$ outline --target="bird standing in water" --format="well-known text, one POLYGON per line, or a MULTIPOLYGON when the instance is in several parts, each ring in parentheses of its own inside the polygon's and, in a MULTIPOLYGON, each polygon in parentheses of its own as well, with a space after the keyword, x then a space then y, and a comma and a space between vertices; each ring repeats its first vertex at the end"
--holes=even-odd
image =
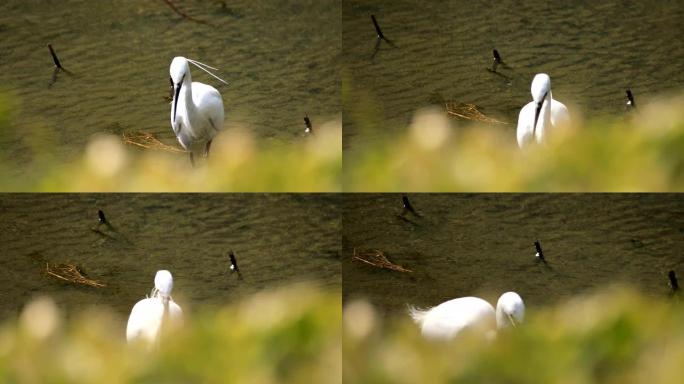
POLYGON ((161 328, 170 325, 176 325, 182 322, 182 310, 173 300, 170 295, 173 287, 173 279, 171 273, 166 270, 161 270, 156 273, 154 281, 155 287, 149 297, 139 301, 134 306, 128 320, 126 334, 128 342, 140 339, 152 344, 159 341, 161 328))
POLYGON ((409 314, 421 328, 422 333, 426 338, 448 340, 453 338, 466 329, 478 329, 485 332, 486 336, 490 338, 496 335, 496 328, 501 329, 511 326, 516 326, 524 320, 525 306, 520 296, 514 292, 505 292, 498 300, 496 310, 485 300, 475 297, 463 297, 447 301, 427 310, 419 310, 409 306, 409 314))
POLYGON ((531 92, 533 97, 533 101, 524 106, 520 111, 517 129, 517 141, 520 148, 522 148, 533 142, 542 143, 546 141, 548 135, 548 131, 561 125, 569 123, 569 115, 567 107, 562 103, 552 98, 550 77, 544 73, 539 73, 534 78, 531 87, 531 92))
POLYGON ((194 166, 194 152, 204 152, 205 156, 208 156, 212 140, 223 127, 224 115, 224 108, 221 94, 212 86, 198 82, 192 81, 189 65, 191 63, 226 84, 226 82, 210 72, 207 68, 216 69, 207 65, 179 56, 174 58, 170 66, 170 80, 173 87, 173 96, 171 112, 171 126, 181 146, 189 152, 191 161, 194 166))

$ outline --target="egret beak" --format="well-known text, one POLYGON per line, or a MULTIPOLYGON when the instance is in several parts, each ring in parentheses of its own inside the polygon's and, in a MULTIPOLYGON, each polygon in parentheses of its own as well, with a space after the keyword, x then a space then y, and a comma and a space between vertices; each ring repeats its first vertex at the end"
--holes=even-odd
POLYGON ((177 109, 178 98, 184 79, 185 75, 184 74, 180 81, 176 86, 175 90, 173 104, 174 102, 173 111, 173 123, 175 124, 176 115, 177 109))
POLYGON ((541 108, 548 94, 548 90, 544 95, 541 101, 537 104, 535 112, 535 116, 533 130, 533 138, 536 137, 536 127, 538 120, 538 118, 540 114, 541 108))
POLYGON ((178 98, 180 90, 182 86, 182 82, 176 86, 176 87, 174 95, 174 101, 173 99, 174 104, 173 109, 173 121, 175 125, 175 123, 177 108, 178 98))
POLYGON ((514 328, 517 327, 516 323, 514 319, 511 315, 511 314, 506 313, 508 314, 506 314, 509 320, 514 328))

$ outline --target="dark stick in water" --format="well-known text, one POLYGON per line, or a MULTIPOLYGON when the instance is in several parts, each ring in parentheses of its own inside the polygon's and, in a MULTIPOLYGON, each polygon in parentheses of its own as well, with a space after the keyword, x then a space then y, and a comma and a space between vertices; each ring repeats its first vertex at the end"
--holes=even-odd
POLYGON ((98 210, 98 215, 99 223, 103 224, 107 223, 107 221, 104 212, 102 210, 98 210))
POLYGON ((314 133, 313 131, 311 122, 308 116, 308 114, 305 114, 304 120, 306 128, 305 129, 305 133, 309 134, 313 134, 314 133))
POLYGON ((229 252, 230 264, 231 262, 230 269, 232 271, 239 271, 239 269, 237 263, 236 258, 233 251, 231 249, 229 252))
POLYGON ((495 74, 505 79, 509 82, 513 79, 512 78, 496 71, 499 65, 503 66, 505 68, 511 69, 510 68, 502 59, 497 49, 493 49, 492 51, 493 57, 493 61, 492 68, 487 67, 486 69, 490 72, 495 74))
POLYGON ((374 15, 371 15, 371 18, 375 28, 377 35, 378 38, 381 39, 385 39, 385 37, 381 30, 381 29, 374 15))
POLYGON ((230 262, 231 264, 229 268, 231 272, 237 272, 238 276, 239 279, 242 280, 242 276, 239 269, 234 252, 231 250, 229 250, 229 254, 230 262))
POLYGON ((631 108, 635 109, 636 107, 636 106, 631 89, 627 89, 626 91, 626 95, 628 100, 627 104, 627 108, 631 108))
POLYGON ((504 63, 503 62, 499 53, 497 49, 493 49, 494 62, 498 64, 504 63))
POLYGON ((536 254, 535 256, 540 260, 546 264, 547 262, 544 256, 543 251, 541 247, 541 244, 539 240, 536 240, 534 243, 536 250, 536 254))
POLYGON ((169 0, 163 0, 173 11, 184 19, 198 23, 207 25, 211 25, 208 22, 196 19, 188 15, 181 11, 169 0))
POLYGON ((377 38, 376 41, 373 51, 373 53, 371 56, 371 60, 373 60, 375 56, 376 56, 379 51, 379 48, 382 40, 381 38, 377 38))
POLYGON ((58 74, 62 68, 61 63, 58 58, 51 44, 48 44, 48 47, 54 62, 55 66, 51 79, 51 80, 48 85, 48 88, 52 88, 51 87, 55 82, 56 84, 58 74))
POLYGON ((102 210, 98 210, 98 222, 97 227, 98 227, 103 224, 107 226, 106 227, 114 232, 119 233, 107 219, 104 212, 102 210))
POLYGON ((416 216, 421 217, 413 207, 410 202, 407 195, 402 195, 403 211, 401 215, 399 216, 403 216, 408 212, 410 212, 416 216))
POLYGON ((396 48, 396 46, 392 41, 387 38, 386 38, 379 25, 375 16, 376 15, 371 15, 371 18, 377 35, 376 42, 373 53, 371 57, 371 60, 375 57, 379 50, 380 44, 383 39, 388 45, 389 45, 394 48, 396 48))
POLYGON ((49 88, 57 81, 57 75, 60 71, 60 69, 59 67, 55 67, 52 75, 51 80, 48 85, 48 89, 49 88))
POLYGON ((494 58, 491 72, 496 72, 498 65, 502 63, 502 60, 500 56, 498 51, 495 49, 493 49, 493 54, 494 58))
POLYGON ((65 68, 62 65, 51 44, 48 44, 48 47, 54 62, 55 66, 51 79, 48 85, 48 88, 51 88, 52 85, 55 84, 58 78, 58 73, 62 71, 71 76, 73 74, 65 68))
POLYGON ((672 290, 672 294, 678 292, 679 288, 678 281, 675 273, 673 269, 668 272, 669 284, 672 290))
POLYGON ((91 228, 92 231, 104 237, 117 241, 121 241, 129 245, 132 245, 132 242, 125 236, 118 231, 109 221, 106 217, 103 210, 98 210, 98 221, 97 225, 91 228), (104 231, 99 228, 104 224, 108 231, 104 231))
POLYGON ((48 47, 53 59, 55 66, 60 69, 64 69, 63 68, 51 44, 48 44, 48 47))

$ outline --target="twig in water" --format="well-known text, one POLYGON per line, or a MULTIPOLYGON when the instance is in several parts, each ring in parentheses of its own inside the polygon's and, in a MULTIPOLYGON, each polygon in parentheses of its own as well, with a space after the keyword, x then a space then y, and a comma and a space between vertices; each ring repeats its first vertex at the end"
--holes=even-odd
POLYGON ((63 68, 51 44, 48 44, 48 47, 54 62, 55 66, 60 69, 64 69, 63 68))
POLYGON ((396 48, 396 46, 392 41, 385 37, 374 15, 370 15, 375 28, 377 34, 377 38, 383 40, 393 47, 396 48))
POLYGON ((229 254, 230 262, 231 264, 229 268, 230 272, 236 272, 238 276, 238 279, 241 280, 243 279, 237 263, 235 253, 231 250, 229 250, 229 254))
POLYGON ((379 250, 361 250, 357 251, 356 247, 353 250, 353 259, 360 261, 375 267, 392 270, 400 272, 414 272, 411 270, 403 267, 399 265, 395 264, 388 260, 384 253, 379 250))
POLYGON ((305 133, 308 134, 314 134, 312 127, 312 124, 308 116, 308 114, 305 114, 304 120, 306 128, 305 129, 305 133))
POLYGON ((493 118, 488 117, 478 110, 478 108, 475 104, 463 103, 459 103, 451 101, 446 101, 445 106, 448 115, 465 119, 478 121, 487 123, 508 124, 507 122, 500 121, 493 118))
POLYGON ((377 37, 376 42, 373 50, 373 54, 371 56, 371 61, 375 59, 374 58, 379 51, 379 49, 382 39, 378 38, 377 37))
POLYGON ((106 217, 102 210, 98 210, 98 222, 95 226, 90 228, 93 232, 103 237, 116 241, 121 241, 128 245, 132 245, 133 243, 115 227, 106 217), (103 224, 107 228, 104 231, 100 229, 103 224))
POLYGON ((124 143, 137 146, 148 149, 152 149, 163 150, 168 152, 181 153, 185 153, 188 151, 172 146, 168 145, 162 142, 158 139, 152 134, 143 132, 123 132, 122 137, 124 143))
POLYGON ((84 277, 82 270, 78 266, 71 264, 52 264, 46 263, 46 273, 54 277, 71 283, 85 285, 93 287, 105 287, 106 284, 84 277))
POLYGON ((494 49, 493 49, 492 53, 493 53, 494 62, 497 64, 503 63, 503 62, 499 53, 498 50, 494 49))
POLYGON ((670 293, 674 294, 678 292, 679 290, 679 286, 677 278, 675 273, 673 269, 668 272, 669 284, 670 285, 672 292, 670 293))
POLYGON ((103 211, 102 210, 98 210, 98 219, 101 224, 103 224, 107 223, 107 220, 103 211))
POLYGON ((207 25, 211 25, 208 22, 201 20, 196 19, 188 15, 181 11, 169 0, 163 0, 173 11, 184 19, 198 23, 207 25))
POLYGON ((631 89, 628 88, 626 91, 626 95, 628 100, 626 104, 626 108, 629 110, 630 109, 636 109, 636 105, 635 102, 631 89))
POLYGON ((534 245, 535 245, 536 253, 535 255, 538 260, 540 260, 544 263, 546 264, 547 262, 544 256, 543 251, 541 247, 541 244, 539 240, 535 240, 534 245))
POLYGON ((493 57, 493 61, 492 68, 486 67, 487 71, 501 77, 507 81, 510 86, 512 78, 508 76, 501 73, 497 72, 497 69, 500 65, 505 68, 510 69, 512 68, 504 62, 499 53, 497 49, 493 49, 492 52, 493 57))
POLYGON ((57 76, 60 71, 60 69, 59 67, 55 67, 53 71, 53 73, 51 77, 51 80, 48 85, 48 88, 52 88, 51 87, 57 80, 57 76))
POLYGON ((493 56, 493 60, 492 69, 489 71, 496 73, 497 67, 500 65, 504 67, 505 68, 510 68, 502 59, 497 49, 493 49, 492 52, 493 56))
POLYGON ((386 38, 379 25, 374 15, 370 15, 377 35, 373 53, 371 57, 372 61, 376 55, 379 51, 380 45, 383 40, 389 45, 394 48, 398 48, 390 39, 386 38))
POLYGON ((52 88, 50 87, 55 83, 56 83, 58 77, 58 73, 62 71, 69 75, 73 75, 72 73, 63 67, 51 44, 47 44, 54 63, 55 65, 51 79, 51 80, 48 85, 48 88, 52 88))
POLYGON ((399 216, 403 216, 408 212, 410 212, 416 216, 420 218, 420 214, 417 213, 411 204, 409 200, 407 195, 403 195, 402 197, 403 209, 402 214, 399 216))

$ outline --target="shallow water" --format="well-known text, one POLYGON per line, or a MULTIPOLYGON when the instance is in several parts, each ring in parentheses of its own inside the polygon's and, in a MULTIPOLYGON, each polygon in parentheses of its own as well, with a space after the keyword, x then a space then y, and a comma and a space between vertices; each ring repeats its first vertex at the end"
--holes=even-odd
POLYGON ((170 107, 164 97, 169 95, 169 65, 174 56, 186 56, 219 68, 218 75, 231 84, 227 87, 192 66, 193 80, 214 85, 222 93, 226 114, 224 129, 240 125, 253 132, 256 137, 286 143, 301 139, 304 129, 303 117, 307 112, 315 125, 340 116, 339 63, 341 26, 339 0, 263 1, 172 1, 178 8, 187 14, 210 25, 183 20, 162 1, 65 1, 55 2, 14 0, 0 2, 0 46, 2 57, 0 64, 0 90, 15 98, 10 130, 0 133, 0 149, 6 158, 18 163, 17 176, 35 154, 34 146, 54 154, 58 160, 66 160, 82 154, 86 141, 97 132, 143 131, 154 134, 167 144, 177 145, 169 123, 170 107), (74 73, 73 78, 61 72, 54 86, 48 88, 54 66, 47 46, 52 43, 64 67, 74 73))
POLYGON ((343 197, 343 298, 345 302, 355 298, 367 298, 384 313, 405 314, 407 303, 426 308, 456 297, 477 295, 495 302, 501 293, 511 290, 518 292, 530 307, 548 304, 613 283, 628 283, 651 295, 665 297, 669 294, 667 271, 675 269, 681 281, 684 272, 684 198, 675 194, 420 194, 408 196, 420 217, 407 214, 405 220, 398 217, 402 210, 401 194, 350 194, 343 197), (391 271, 352 261, 354 247, 383 250, 391 261, 414 271, 409 273, 391 271), (536 261, 534 242, 540 239, 548 267, 536 261))
POLYGON ((684 73, 681 62, 684 57, 681 22, 684 17, 684 5, 681 1, 601 2, 574 1, 570 2, 526 1, 467 2, 463 1, 352 1, 343 2, 343 63, 345 81, 344 148, 352 153, 362 144, 378 140, 384 135, 403 131, 416 110, 433 104, 436 94, 446 99, 479 105, 485 114, 510 123, 499 127, 509 132, 513 144, 519 109, 531 100, 530 85, 535 73, 546 72, 551 76, 553 97, 567 104, 571 110, 589 116, 623 113, 626 100, 625 88, 632 87, 637 105, 648 102, 657 95, 681 92, 684 88, 684 73), (370 18, 375 13, 385 36, 395 42, 397 49, 382 42, 379 52, 372 58, 376 34, 370 18), (511 68, 498 68, 506 78, 485 70, 492 65, 492 48, 497 48, 503 59, 511 68))
POLYGON ((320 287, 341 290, 339 195, 249 194, 212 195, 194 194, 1 194, 0 199, 0 240, 3 255, 0 259, 0 319, 16 314, 32 297, 48 294, 70 313, 92 306, 109 306, 123 316, 152 289, 155 271, 169 269, 174 276, 174 299, 185 309, 224 304, 261 290, 298 282, 311 282, 320 287), (44 273, 46 263, 73 263, 84 269, 89 278, 106 283, 106 288, 96 288, 69 284, 44 273), (242 277, 228 273, 229 261, 227 252, 230 248, 235 252, 242 277), (103 210, 113 229, 102 225, 98 228, 97 209, 103 210), (103 233, 93 231, 94 226, 103 233))

